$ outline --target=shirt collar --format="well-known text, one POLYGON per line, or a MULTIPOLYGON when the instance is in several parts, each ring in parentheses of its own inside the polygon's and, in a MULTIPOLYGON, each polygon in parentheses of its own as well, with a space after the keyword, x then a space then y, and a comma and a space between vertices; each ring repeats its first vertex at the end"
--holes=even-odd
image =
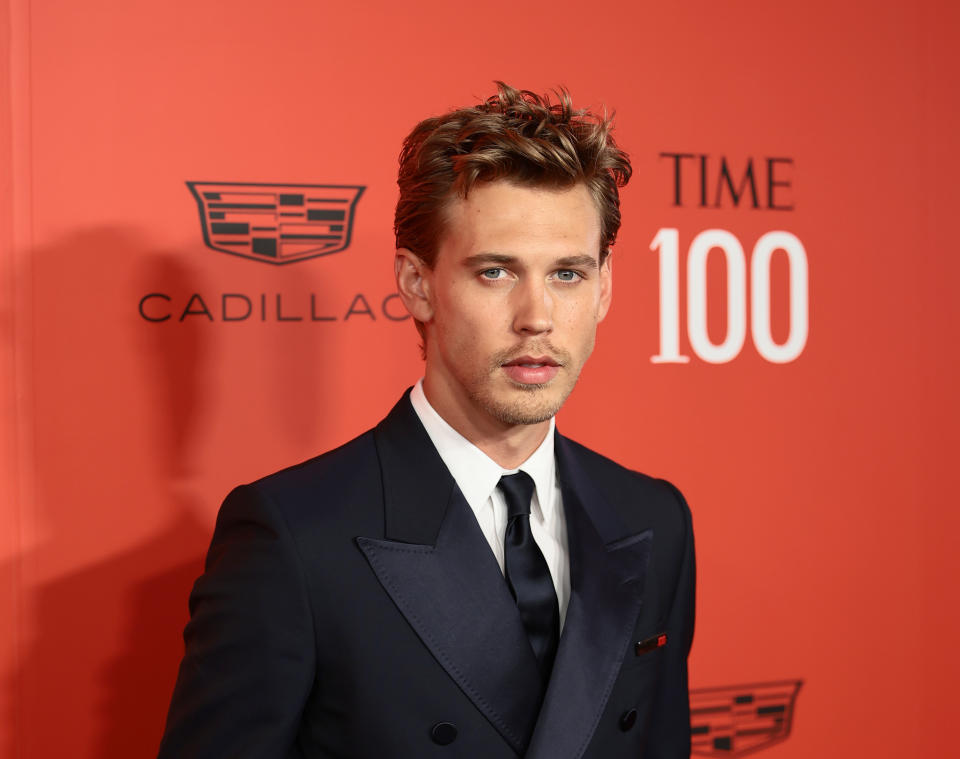
POLYGON ((423 391, 421 378, 410 392, 411 404, 438 452, 472 509, 477 512, 484 506, 497 486, 501 476, 521 470, 530 475, 534 482, 537 496, 533 508, 539 503, 542 520, 550 519, 554 508, 555 472, 554 441, 555 421, 551 417, 548 432, 541 444, 517 469, 509 470, 502 467, 448 424, 429 403, 423 391))

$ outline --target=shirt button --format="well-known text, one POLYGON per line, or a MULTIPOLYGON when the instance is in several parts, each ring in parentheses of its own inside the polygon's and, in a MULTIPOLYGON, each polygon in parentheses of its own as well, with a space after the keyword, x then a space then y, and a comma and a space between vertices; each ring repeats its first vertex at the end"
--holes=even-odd
POLYGON ((631 730, 635 725, 637 717, 637 709, 630 709, 621 715, 619 722, 620 729, 625 732, 631 730))
POLYGON ((431 729, 430 734, 433 741, 439 745, 448 745, 456 739, 458 732, 457 728, 453 723, 447 722, 437 722, 431 729))

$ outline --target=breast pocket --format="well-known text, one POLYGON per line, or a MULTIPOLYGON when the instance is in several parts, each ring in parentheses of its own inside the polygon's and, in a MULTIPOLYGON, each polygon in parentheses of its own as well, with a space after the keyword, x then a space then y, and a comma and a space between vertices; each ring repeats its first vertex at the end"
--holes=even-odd
POLYGON ((650 636, 638 637, 633 641, 628 651, 623 664, 623 670, 649 670, 653 672, 657 671, 661 665, 668 642, 666 635, 661 633, 650 636))

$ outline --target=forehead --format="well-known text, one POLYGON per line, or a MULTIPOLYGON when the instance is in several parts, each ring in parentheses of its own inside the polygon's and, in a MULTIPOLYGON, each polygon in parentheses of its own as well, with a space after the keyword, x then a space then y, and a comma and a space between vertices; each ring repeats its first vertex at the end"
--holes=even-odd
POLYGON ((439 250, 441 255, 469 256, 481 252, 505 253, 517 256, 541 254, 560 256, 581 254, 599 255, 601 225, 599 213, 587 188, 583 183, 563 188, 523 186, 505 180, 474 185, 466 198, 456 197, 448 203, 445 212, 445 227, 439 250))

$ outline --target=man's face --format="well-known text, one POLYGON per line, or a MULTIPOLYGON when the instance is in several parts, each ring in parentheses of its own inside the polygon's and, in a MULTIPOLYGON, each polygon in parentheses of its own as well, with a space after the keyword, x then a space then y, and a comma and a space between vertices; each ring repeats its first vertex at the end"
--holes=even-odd
POLYGON ((422 286, 429 309, 426 325, 426 384, 428 396, 442 414, 465 418, 475 426, 533 424, 552 418, 567 398, 594 346, 596 329, 609 307, 612 286, 609 259, 599 265, 600 221, 598 212, 584 184, 565 189, 530 188, 500 181, 474 187, 466 200, 458 198, 449 205, 443 236, 433 270, 424 269, 422 286))

